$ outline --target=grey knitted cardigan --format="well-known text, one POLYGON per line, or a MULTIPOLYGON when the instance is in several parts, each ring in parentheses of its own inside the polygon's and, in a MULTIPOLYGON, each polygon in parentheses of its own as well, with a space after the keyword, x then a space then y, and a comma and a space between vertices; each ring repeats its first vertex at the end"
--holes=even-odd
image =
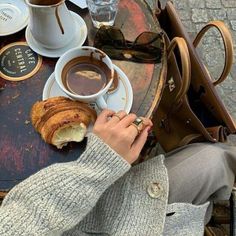
POLYGON ((71 162, 54 164, 40 171, 14 187, 6 197, 0 209, 0 236, 20 236, 51 235, 76 236, 95 235, 144 236, 165 235, 174 236, 179 235, 194 236, 203 235, 204 217, 208 204, 197 206, 183 203, 167 204, 168 194, 168 178, 167 171, 163 163, 163 155, 159 156, 136 166, 132 167, 121 157, 95 135, 90 134, 85 152, 75 161, 71 162))

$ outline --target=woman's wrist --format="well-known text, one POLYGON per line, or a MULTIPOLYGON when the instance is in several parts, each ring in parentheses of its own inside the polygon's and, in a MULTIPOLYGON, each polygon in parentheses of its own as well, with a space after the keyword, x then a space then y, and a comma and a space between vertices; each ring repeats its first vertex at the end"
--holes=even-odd
POLYGON ((77 162, 85 166, 91 170, 95 173, 96 173, 96 178, 100 181, 105 181, 107 180, 113 182, 115 181, 126 173, 131 167, 131 165, 123 158, 113 150, 110 146, 103 142, 103 140, 93 133, 89 133, 88 136, 87 146, 85 152, 78 158, 77 162))

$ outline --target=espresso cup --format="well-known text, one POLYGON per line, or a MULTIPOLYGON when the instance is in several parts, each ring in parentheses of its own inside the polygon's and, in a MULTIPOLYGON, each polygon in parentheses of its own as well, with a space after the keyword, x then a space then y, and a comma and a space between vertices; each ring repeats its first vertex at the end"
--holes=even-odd
POLYGON ((103 96, 107 93, 113 82, 114 77, 114 73, 113 64, 110 58, 102 51, 96 48, 87 46, 82 47, 74 48, 68 51, 61 56, 57 62, 55 68, 55 78, 57 83, 63 92, 73 99, 88 103, 95 102, 100 109, 104 109, 107 108, 107 104, 103 96))

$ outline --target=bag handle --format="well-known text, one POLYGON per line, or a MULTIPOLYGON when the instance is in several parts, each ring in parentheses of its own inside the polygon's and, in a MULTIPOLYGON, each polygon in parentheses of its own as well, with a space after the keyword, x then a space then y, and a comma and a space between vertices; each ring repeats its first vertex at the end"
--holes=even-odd
POLYGON ((233 62, 233 42, 232 37, 230 32, 226 26, 222 21, 211 21, 203 27, 197 35, 193 42, 194 47, 197 47, 202 38, 205 34, 210 28, 215 27, 220 33, 222 37, 224 45, 225 53, 225 62, 223 71, 219 78, 215 81, 213 83, 214 86, 224 81, 227 77, 231 70, 233 62))
MULTIPOLYGON (((167 47, 166 53, 167 61, 172 55, 175 59, 174 52, 174 48, 178 47, 180 55, 181 60, 182 72, 181 87, 179 91, 174 100, 175 102, 172 104, 179 104, 181 100, 186 94, 188 90, 190 83, 190 77, 191 73, 190 68, 190 60, 188 48, 186 43, 184 39, 179 37, 177 37, 173 38, 171 42, 165 32, 164 33, 164 39, 166 43, 167 47)), ((151 107, 146 115, 146 117, 151 118, 156 107, 157 102, 156 101, 158 97, 159 99, 159 93, 155 94, 158 95, 153 101, 154 101, 151 107)))
POLYGON ((186 43, 184 39, 180 37, 177 37, 173 38, 169 45, 167 49, 167 59, 169 59, 172 54, 173 56, 174 52, 173 52, 176 47, 178 47, 180 55, 182 71, 182 74, 181 87, 175 98, 176 103, 174 104, 178 104, 183 98, 187 93, 190 85, 191 75, 190 58, 188 48, 186 43))

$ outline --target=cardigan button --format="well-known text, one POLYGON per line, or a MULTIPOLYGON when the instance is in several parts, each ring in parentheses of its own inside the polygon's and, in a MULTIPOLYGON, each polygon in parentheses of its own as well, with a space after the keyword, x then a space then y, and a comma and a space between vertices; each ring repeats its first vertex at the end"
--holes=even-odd
POLYGON ((160 197, 161 193, 162 195, 163 190, 162 185, 161 187, 160 183, 156 182, 151 183, 147 188, 147 191, 149 195, 151 198, 155 198, 155 199, 160 197))

